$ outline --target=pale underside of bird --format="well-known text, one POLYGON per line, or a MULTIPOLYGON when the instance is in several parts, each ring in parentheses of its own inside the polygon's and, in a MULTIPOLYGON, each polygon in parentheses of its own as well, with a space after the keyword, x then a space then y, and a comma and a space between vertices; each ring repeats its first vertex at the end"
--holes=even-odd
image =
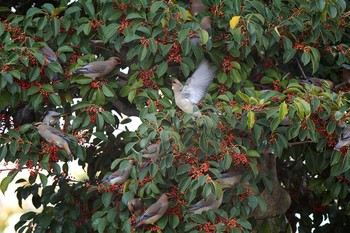
POLYGON ((42 122, 47 125, 54 126, 59 124, 60 116, 64 114, 54 111, 47 111, 45 114, 45 115, 42 122))
POLYGON ((115 172, 110 175, 102 181, 108 183, 112 185, 117 184, 121 184, 123 183, 129 178, 131 169, 133 165, 132 166, 132 162, 131 162, 124 168, 120 168, 115 172))
POLYGON ((74 141, 67 136, 67 135, 53 127, 49 125, 47 125, 42 122, 39 122, 34 124, 42 138, 43 138, 48 142, 53 144, 59 147, 64 149, 67 153, 68 155, 72 157, 73 156, 71 151, 69 147, 68 141, 74 141))
POLYGON ((205 96, 206 92, 214 77, 215 69, 209 65, 208 60, 207 62, 204 58, 191 77, 186 81, 185 85, 182 85, 178 79, 173 80, 172 88, 174 92, 176 105, 182 110, 187 113, 193 113, 195 117, 201 115, 199 111, 194 112, 194 108, 201 100, 205 96))
POLYGON ((137 220, 136 227, 138 227, 147 224, 152 224, 159 220, 165 213, 167 210, 169 205, 168 198, 167 194, 162 194, 160 198, 145 211, 137 220))
POLYGON ((129 200, 127 204, 129 210, 133 216, 138 216, 142 213, 144 204, 143 200, 140 198, 133 198, 129 200))
POLYGON ((198 202, 195 204, 189 207, 187 211, 190 213, 199 214, 203 212, 203 211, 207 211, 212 209, 216 209, 220 207, 222 203, 223 197, 223 195, 217 199, 215 194, 211 193, 207 199, 208 200, 203 199, 198 202))
POLYGON ((117 65, 121 63, 121 61, 119 57, 110 57, 108 60, 104 61, 98 61, 92 62, 88 64, 81 68, 76 69, 76 70, 72 72, 75 74, 81 74, 87 77, 94 79, 104 77, 110 73, 115 67, 117 65))
POLYGON ((336 145, 334 149, 336 150, 340 150, 341 148, 345 146, 349 146, 350 144, 350 126, 345 126, 347 127, 344 127, 341 134, 337 144, 336 145))
POLYGON ((157 159, 164 155, 164 153, 160 153, 160 145, 159 143, 155 143, 150 145, 146 148, 141 150, 140 152, 142 156, 142 157, 147 158, 153 159, 157 159))
POLYGON ((222 177, 215 180, 221 187, 223 189, 228 189, 233 187, 241 181, 242 175, 236 174, 238 175, 228 174, 224 173, 223 175, 222 173, 222 177))

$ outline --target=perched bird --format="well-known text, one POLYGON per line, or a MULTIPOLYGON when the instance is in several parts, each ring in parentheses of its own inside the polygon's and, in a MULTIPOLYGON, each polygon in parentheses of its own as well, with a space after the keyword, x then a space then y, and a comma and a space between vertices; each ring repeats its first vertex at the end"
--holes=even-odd
POLYGON ((60 117, 64 114, 54 111, 47 111, 45 114, 45 115, 42 122, 47 125, 54 126, 59 124, 60 117))
POLYGON ((240 181, 242 177, 242 175, 237 173, 236 174, 228 172, 229 173, 225 173, 221 174, 221 178, 216 179, 215 181, 221 185, 222 189, 228 189, 234 187, 234 185, 238 184, 240 181))
MULTIPOLYGON (((45 61, 45 62, 49 63, 51 62, 55 62, 59 63, 59 61, 57 57, 55 52, 49 47, 48 46, 44 46, 40 48, 40 52, 44 55, 45 61)), ((59 79, 57 72, 52 74, 53 75, 52 80, 55 81, 59 79)))
POLYGON ((146 158, 157 159, 161 157, 165 153, 161 154, 160 151, 160 144, 158 143, 157 143, 149 145, 147 148, 141 150, 140 152, 142 155, 142 157, 146 158))
POLYGON ((64 149, 67 153, 68 155, 72 157, 73 156, 70 150, 69 146, 68 141, 72 141, 67 135, 53 127, 49 125, 47 125, 42 122, 38 122, 34 124, 42 138, 44 138, 47 142, 52 143, 57 146, 64 149))
POLYGON ((167 194, 162 194, 160 198, 152 205, 137 219, 136 223, 136 227, 147 224, 153 224, 163 216, 167 210, 169 205, 168 198, 167 194))
POLYGON ((129 200, 127 204, 129 210, 133 216, 138 216, 142 213, 144 204, 143 200, 140 198, 133 198, 129 200))
POLYGON ((219 208, 222 203, 223 198, 223 194, 219 199, 216 199, 216 195, 212 193, 213 194, 210 194, 207 200, 201 199, 203 200, 201 200, 195 204, 189 207, 187 210, 190 213, 199 214, 203 212, 203 211, 207 211, 212 209, 216 209, 219 208))
POLYGON ((35 121, 35 113, 31 106, 29 105, 25 105, 25 106, 21 108, 18 110, 14 119, 16 124, 21 125, 35 121))
POLYGON ((203 12, 207 10, 207 7, 203 4, 201 0, 190 0, 191 4, 191 14, 193 15, 197 15, 199 13, 203 12))
POLYGON ((101 77, 103 77, 110 73, 114 68, 117 65, 121 63, 121 61, 119 57, 110 57, 108 60, 104 61, 97 61, 89 63, 83 67, 78 69, 73 72, 75 74, 82 74, 87 77, 94 79, 101 77))
MULTIPOLYGON (((176 105, 182 110, 187 113, 193 113, 193 109, 194 105, 198 104, 201 99, 205 96, 207 89, 212 81, 214 76, 215 69, 210 67, 208 62, 204 58, 199 66, 195 71, 191 77, 187 80, 185 86, 182 85, 179 80, 175 79, 172 84, 172 88, 174 92, 176 105)), ((201 115, 199 111, 194 112, 194 116, 199 116, 201 115)))
POLYGON ((107 182, 111 184, 112 185, 117 184, 121 184, 125 182, 129 177, 130 175, 130 171, 133 165, 131 161, 125 168, 120 168, 115 172, 110 175, 103 180, 103 182, 107 182))
POLYGON ((299 80, 299 83, 304 84, 311 84, 315 86, 325 88, 332 89, 334 86, 333 82, 329 80, 328 80, 312 77, 309 78, 301 80, 299 80))
POLYGON ((337 144, 336 145, 334 149, 336 150, 340 150, 341 148, 345 146, 349 146, 350 144, 350 126, 345 126, 347 127, 344 127, 341 134, 337 144))
MULTIPOLYGON (((206 16, 201 19, 200 26, 201 28, 209 33, 211 30, 211 20, 209 16, 206 16)), ((194 34, 194 35, 190 40, 192 45, 197 45, 201 43, 202 43, 200 39, 200 33, 198 29, 194 34)))

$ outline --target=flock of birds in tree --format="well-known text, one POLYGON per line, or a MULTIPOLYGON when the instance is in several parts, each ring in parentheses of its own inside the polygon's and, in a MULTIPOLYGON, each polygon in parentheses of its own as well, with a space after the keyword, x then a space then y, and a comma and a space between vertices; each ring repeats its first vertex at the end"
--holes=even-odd
MULTIPOLYGON (((192 113, 194 117, 200 117, 201 113, 196 106, 205 95, 208 88, 214 77, 215 68, 211 66, 207 60, 203 59, 192 75, 184 85, 177 79, 173 80, 172 87, 174 93, 176 105, 186 113, 192 113)), ((54 127, 59 124, 60 117, 65 114, 53 111, 48 111, 42 121, 33 124, 37 129, 40 136, 50 143, 52 143, 60 148, 64 149, 69 156, 74 157, 69 146, 69 141, 74 142, 66 134, 54 127)), ((133 216, 138 217, 136 227, 146 224, 153 224, 162 217, 168 208, 169 204, 169 193, 164 193, 154 204, 150 206, 143 212, 144 204, 142 198, 133 198, 128 201, 127 206, 133 216)), ((85 66, 74 71, 75 74, 81 74, 87 77, 94 79, 108 75, 120 62, 119 57, 112 57, 105 61, 98 61, 90 63, 85 66)), ((198 214, 207 210, 219 208, 222 202, 223 195, 217 198, 215 193, 211 193, 207 199, 203 199, 195 204, 188 207, 187 212, 198 214)), ((124 183, 129 177, 134 161, 130 160, 127 166, 118 170, 105 178, 103 181, 112 185, 124 183)), ((223 190, 231 188, 236 184, 239 183, 242 176, 236 172, 230 172, 222 174, 220 178, 216 178, 216 182, 221 186, 223 190)), ((140 152, 144 158, 154 161, 158 161, 165 153, 160 151, 160 144, 151 144, 140 152)), ((350 145, 350 127, 345 127, 335 148, 339 150, 341 147, 350 145)), ((41 49, 47 60, 57 62, 54 52, 49 48, 41 49)))
MULTIPOLYGON (((210 65, 207 60, 203 59, 194 72, 184 85, 177 79, 173 79, 172 88, 174 93, 176 105, 183 111, 191 114, 195 117, 200 117, 201 113, 196 106, 205 95, 209 86, 213 80, 216 69, 210 65)), ((144 211, 144 201, 140 198, 133 198, 128 201, 127 206, 131 214, 137 218, 136 223, 136 227, 146 224, 153 224, 163 216, 167 210, 169 205, 169 194, 165 193, 160 196, 158 200, 144 211)), ((60 118, 63 114, 53 111, 48 111, 42 121, 33 124, 42 138, 60 148, 64 149, 72 159, 73 155, 69 146, 70 141, 75 142, 61 131, 54 127, 59 125, 60 118)), ((91 62, 83 67, 75 70, 72 74, 79 74, 94 79, 107 76, 122 61, 117 57, 110 57, 108 60, 91 62)), ((222 203, 223 195, 219 197, 213 193, 208 197, 188 207, 187 212, 198 214, 204 211, 219 208, 222 203)), ((118 170, 105 178, 103 182, 108 183, 111 185, 122 184, 129 179, 131 169, 134 165, 135 161, 130 159, 127 166, 118 170)), ((221 186, 223 190, 232 188, 236 184, 240 182, 242 175, 237 172, 227 172, 216 178, 216 182, 221 186)), ((157 161, 167 153, 160 151, 160 144, 152 144, 140 151, 143 158, 153 161, 157 161)), ((350 127, 344 127, 339 140, 335 148, 338 150, 344 146, 350 146, 350 127)), ((46 62, 59 62, 55 52, 46 45, 40 49, 45 58, 46 62)), ((310 78, 301 81, 301 83, 321 86, 325 83, 332 89, 334 84, 329 81, 316 78, 310 78)), ((201 22, 201 28, 208 31, 210 28, 210 18, 204 17, 201 22)), ((196 44, 200 43, 199 36, 191 39, 192 43, 196 44)), ((58 74, 53 74, 53 80, 58 80, 58 74)), ((196 6, 192 5, 193 9, 196 6)))

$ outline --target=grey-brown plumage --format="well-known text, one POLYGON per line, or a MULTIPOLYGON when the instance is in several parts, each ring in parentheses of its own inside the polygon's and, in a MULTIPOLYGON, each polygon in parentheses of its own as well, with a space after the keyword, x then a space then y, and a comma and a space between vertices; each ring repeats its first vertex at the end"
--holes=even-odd
POLYGON ((117 184, 121 184, 123 183, 129 178, 131 169, 133 165, 131 161, 125 168, 120 168, 115 172, 110 175, 103 180, 103 182, 106 182, 111 184, 112 185, 117 184))
POLYGON ((347 127, 344 127, 340 136, 338 142, 335 147, 334 149, 336 150, 340 150, 341 148, 345 146, 349 146, 350 144, 350 126, 345 126, 347 127))
MULTIPOLYGON (((59 63, 59 61, 57 57, 55 52, 49 47, 48 46, 44 46, 40 48, 40 52, 43 54, 44 58, 47 63, 55 62, 59 63)), ((52 80, 55 81, 59 79, 58 75, 57 73, 53 73, 53 75, 52 80)))
POLYGON ((53 126, 58 125, 59 125, 59 121, 62 114, 63 113, 61 113, 54 111, 47 111, 45 114, 45 115, 42 122, 47 125, 53 126))
POLYGON ((168 198, 167 194, 162 194, 160 198, 143 213, 137 220, 136 227, 147 224, 152 224, 159 220, 165 213, 167 210, 169 205, 168 198))
POLYGON ((212 209, 216 209, 219 208, 222 203, 223 197, 223 195, 217 199, 215 194, 211 193, 213 194, 210 194, 207 200, 203 199, 198 202, 195 204, 189 207, 187 211, 190 213, 199 214, 203 212, 203 211, 207 211, 212 209))
POLYGON ((140 152, 142 155, 142 157, 147 158, 156 159, 160 158, 163 154, 160 153, 160 144, 158 143, 157 143, 149 145, 147 148, 141 150, 140 152))
POLYGON ((37 128, 38 132, 42 138, 44 138, 47 142, 52 143, 57 146, 64 149, 70 157, 72 155, 71 151, 69 147, 68 141, 72 141, 67 135, 53 127, 49 125, 47 125, 42 122, 38 122, 33 125, 37 128))
POLYGON ((129 200, 127 204, 129 210, 132 215, 138 217, 142 213, 144 204, 143 200, 140 198, 133 198, 129 200))
POLYGON ((183 86, 179 80, 175 79, 172 84, 172 88, 174 92, 176 105, 182 110, 187 113, 193 113, 195 117, 201 115, 199 111, 195 112, 195 114, 193 111, 194 106, 199 103, 201 99, 205 96, 207 90, 214 77, 215 68, 210 67, 208 62, 204 58, 191 77, 187 80, 185 85, 183 86))
POLYGON ((235 174, 225 173, 220 175, 222 175, 222 177, 215 180, 221 187, 223 189, 228 189, 233 187, 241 181, 242 175, 238 174, 235 174))
POLYGON ((196 15, 199 13, 206 11, 207 7, 203 4, 201 0, 190 0, 191 4, 191 14, 195 16, 196 15))
POLYGON ((116 57, 110 57, 108 60, 104 61, 98 61, 92 62, 88 64, 81 68, 79 68, 72 73, 77 74, 81 74, 87 77, 94 79, 106 76, 107 75, 114 69, 116 65, 120 64, 121 62, 120 58, 116 57))

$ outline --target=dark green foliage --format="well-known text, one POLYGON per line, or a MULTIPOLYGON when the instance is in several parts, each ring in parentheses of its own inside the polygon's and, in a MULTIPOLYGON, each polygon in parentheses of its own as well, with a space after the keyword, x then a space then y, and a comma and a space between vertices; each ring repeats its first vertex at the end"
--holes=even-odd
POLYGON ((174 198, 167 213, 153 226, 139 227, 138 232, 161 229, 165 232, 249 232, 257 225, 253 210, 257 208, 265 210, 269 204, 259 195, 265 190, 274 190, 274 172, 267 164, 267 154, 272 150, 277 158, 277 173, 282 185, 292 198, 292 204, 285 216, 278 216, 271 221, 264 221, 258 226, 260 232, 295 231, 296 223, 300 225, 299 232, 326 232, 337 227, 337 232, 347 232, 349 219, 350 151, 346 147, 339 151, 334 150, 342 124, 349 120, 349 84, 338 86, 342 81, 342 65, 350 62, 349 37, 349 8, 344 0, 334 1, 319 0, 315 1, 237 1, 202 0, 209 10, 188 18, 186 10, 190 8, 188 1, 112 0, 84 0, 67 5, 63 0, 59 8, 47 3, 0 21, 0 105, 1 115, 0 160, 15 162, 18 166, 0 184, 1 192, 16 182, 22 185, 16 190, 19 203, 30 197, 35 207, 43 207, 40 213, 29 212, 23 215, 15 228, 20 232, 131 232, 133 219, 126 206, 128 200, 136 196, 143 198, 146 206, 152 205, 162 193, 171 193, 174 198), (204 57, 217 67, 216 77, 199 107, 204 117, 196 118, 179 110, 175 105, 170 82, 176 77, 184 83, 204 57), (42 113, 56 107, 66 114, 64 131, 78 143, 70 143, 72 152, 87 171, 90 180, 76 181, 69 178, 68 159, 65 153, 49 143, 43 142, 31 123, 40 120, 42 113), (118 68, 130 67, 127 75, 116 69, 108 78, 97 80, 70 74, 73 70, 95 60, 105 60, 112 56, 119 56, 123 62, 118 68), (122 185, 109 186, 100 182, 107 173, 124 165, 124 159, 133 156, 136 162, 129 179, 122 185), (224 196, 222 207, 198 215, 186 213, 186 208, 203 198, 207 198, 212 192, 224 196), (159 161, 140 168, 141 154, 137 152, 155 142, 160 142, 162 152, 167 152, 159 161), (224 192, 221 187, 213 178, 229 170, 242 170, 242 183, 224 192), (139 116, 142 123, 135 132, 125 131, 115 136, 113 132, 125 124, 117 119, 120 113, 139 116), (45 43, 55 50, 60 63, 47 63, 39 50, 45 43), (310 76, 332 81, 336 86, 321 80, 319 85, 303 84, 299 81, 310 76), (209 33, 200 28, 200 18, 210 15, 212 21, 209 33), (31 176, 24 180, 17 180, 16 175, 23 169, 31 169, 31 176), (232 16, 242 16, 235 29, 230 29, 229 23, 232 16), (203 44, 193 45, 190 40, 197 31, 203 44), (60 82, 51 82, 54 72, 59 74, 60 82), (330 224, 320 226, 323 218, 329 218, 330 224), (300 220, 295 217, 296 213, 301 215, 300 220), (87 147, 84 142, 93 142, 87 147), (249 181, 248 188, 243 181, 249 181), (81 99, 78 103, 72 100, 81 99))

